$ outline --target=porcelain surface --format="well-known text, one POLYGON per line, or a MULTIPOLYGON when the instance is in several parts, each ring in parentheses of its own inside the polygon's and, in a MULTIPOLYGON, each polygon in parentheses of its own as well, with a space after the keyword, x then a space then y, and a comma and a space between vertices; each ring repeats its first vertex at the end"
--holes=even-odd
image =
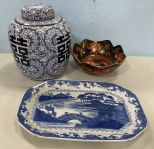
POLYGON ((85 71, 90 73, 92 74, 96 74, 98 75, 107 73, 112 71, 122 64, 126 57, 121 46, 120 45, 113 47, 112 43, 108 40, 100 41, 94 41, 86 39, 79 44, 75 43, 73 48, 73 52, 72 53, 75 60, 85 71))
POLYGON ((137 98, 132 92, 117 85, 110 83, 101 82, 81 81, 52 80, 33 87, 26 91, 24 95, 20 106, 17 115, 18 121, 21 125, 24 128, 30 133, 39 137, 55 139, 59 139, 81 141, 126 141, 131 140, 135 138, 144 131, 147 126, 147 119, 137 98))
POLYGON ((27 5, 23 7, 21 11, 23 16, 19 17, 16 17, 13 22, 9 26, 8 33, 10 44, 17 66, 22 73, 22 74, 31 79, 36 80, 47 80, 51 79, 56 78, 62 75, 68 63, 70 54, 71 44, 71 36, 70 29, 69 25, 67 21, 61 17, 55 15, 52 6, 43 4, 39 4, 37 5, 27 5))

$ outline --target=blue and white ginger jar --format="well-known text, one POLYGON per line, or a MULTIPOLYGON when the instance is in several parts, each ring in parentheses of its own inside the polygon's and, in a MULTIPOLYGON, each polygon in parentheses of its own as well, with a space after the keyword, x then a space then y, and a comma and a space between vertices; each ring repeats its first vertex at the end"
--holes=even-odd
POLYGON ((19 69, 24 75, 33 80, 44 80, 53 79, 61 76, 65 69, 68 63, 70 54, 71 44, 71 38, 70 29, 68 24, 66 20, 65 21, 61 16, 56 17, 52 6, 45 4, 39 4, 35 5, 28 5, 24 6, 21 10, 21 17, 16 17, 12 23, 9 26, 8 34, 11 48, 17 65, 19 69))

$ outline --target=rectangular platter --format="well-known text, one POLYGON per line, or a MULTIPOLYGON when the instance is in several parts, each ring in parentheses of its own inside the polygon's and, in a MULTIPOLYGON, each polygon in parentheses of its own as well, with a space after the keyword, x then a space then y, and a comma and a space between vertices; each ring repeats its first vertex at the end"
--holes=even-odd
POLYGON ((126 141, 134 139, 138 136, 144 131, 147 126, 147 119, 137 98, 132 92, 124 88, 114 84, 110 83, 103 82, 81 81, 59 80, 51 80, 38 85, 31 88, 26 91, 24 95, 20 106, 17 114, 17 118, 22 127, 30 133, 39 137, 46 138, 67 140, 82 141, 99 141, 97 142, 105 141, 103 142, 112 141, 126 141))

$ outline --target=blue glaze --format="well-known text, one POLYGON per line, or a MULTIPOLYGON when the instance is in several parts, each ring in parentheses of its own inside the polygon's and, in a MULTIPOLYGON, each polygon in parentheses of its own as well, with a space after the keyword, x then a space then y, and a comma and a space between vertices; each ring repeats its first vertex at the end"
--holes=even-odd
POLYGON ((107 96, 105 94, 87 93, 78 96, 77 99, 78 99, 76 102, 75 97, 69 95, 69 93, 65 94, 61 93, 58 94, 54 95, 41 95, 39 98, 39 102, 38 102, 33 120, 36 121, 45 122, 49 122, 53 124, 58 126, 62 123, 63 125, 64 123, 66 128, 67 124, 69 127, 69 121, 72 120, 76 120, 80 121, 80 124, 77 124, 73 127, 86 128, 100 128, 115 129, 119 129, 125 125, 129 120, 123 103, 115 103, 113 97, 109 96, 107 101, 99 100, 102 98, 107 96), (59 117, 56 116, 56 112, 54 107, 56 107, 60 108, 60 110, 64 108, 64 106, 67 106, 71 109, 73 109, 77 111, 77 113, 69 113, 69 109, 66 111, 59 117), (85 116, 81 113, 82 109, 86 109, 86 112, 89 112, 89 116, 93 115, 94 110, 96 114, 97 115, 91 117, 85 116), (46 113, 40 109, 41 105, 44 106, 45 111, 51 111, 50 113, 46 113), (73 99, 74 103, 68 103, 73 99))
POLYGON ((129 140, 135 138, 139 134, 146 128, 147 124, 147 120, 143 111, 136 96, 132 92, 117 85, 110 83, 99 82, 81 81, 52 80, 44 83, 39 86, 30 89, 26 92, 24 96, 17 115, 18 116, 18 120, 21 124, 24 127, 32 133, 42 137, 55 138, 71 139, 78 140, 91 140, 95 141, 99 140, 103 141, 104 140, 108 141, 111 140, 129 140), (35 94, 39 93, 41 88, 45 88, 45 83, 49 88, 53 88, 54 90, 47 92, 45 92, 38 96, 38 99, 36 103, 33 108, 32 116, 32 121, 41 127, 48 128, 57 128, 70 129, 70 134, 66 133, 61 134, 60 129, 58 133, 47 132, 47 130, 43 132, 36 128, 32 129, 30 124, 24 123, 27 121, 26 117, 22 115, 22 112, 27 112, 28 114, 32 113, 26 108, 27 104, 25 101, 29 102, 36 99, 33 99, 33 91, 35 94), (126 99, 122 99, 115 100, 116 97, 111 94, 109 95, 104 92, 85 91, 80 87, 83 85, 85 89, 90 89, 89 84, 91 87, 95 87, 104 88, 111 91, 111 93, 117 91, 122 92, 126 92, 126 97, 129 97, 127 102, 135 108, 133 115, 129 115, 129 106, 125 102, 126 99), (132 132, 128 132, 123 135, 118 136, 118 130, 120 134, 123 129, 127 129, 127 125, 131 124, 131 117, 136 116, 135 118, 136 124, 132 132), (103 133, 99 136, 95 134, 95 132, 104 130, 107 132, 111 132, 111 136, 105 136, 103 133), (90 133, 88 132, 83 135, 77 132, 71 132, 71 130, 88 130, 88 129, 92 131, 90 133), (75 91, 62 89, 61 87, 65 84, 73 89, 78 89, 75 91), (54 85, 58 87, 55 91, 54 85))

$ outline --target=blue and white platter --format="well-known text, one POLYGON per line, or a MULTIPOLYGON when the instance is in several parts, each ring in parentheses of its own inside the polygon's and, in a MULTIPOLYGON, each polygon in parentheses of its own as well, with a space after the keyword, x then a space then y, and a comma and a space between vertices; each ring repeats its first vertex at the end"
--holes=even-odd
POLYGON ((57 80, 51 80, 33 87, 26 91, 24 95, 20 106, 17 115, 18 121, 24 129, 36 136, 44 138, 60 139, 64 140, 87 141, 126 141, 134 139, 138 136, 144 131, 147 126, 147 119, 137 98, 132 92, 117 85, 110 83, 101 82, 81 81, 57 80))

